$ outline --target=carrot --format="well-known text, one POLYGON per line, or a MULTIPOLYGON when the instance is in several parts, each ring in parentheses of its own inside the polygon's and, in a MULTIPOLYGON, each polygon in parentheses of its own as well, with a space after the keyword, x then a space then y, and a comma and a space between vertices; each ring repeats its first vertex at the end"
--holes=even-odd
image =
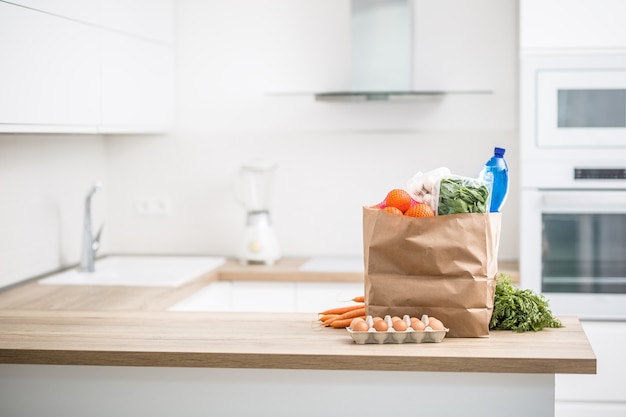
MULTIPOLYGON (((344 313, 340 315, 325 322, 324 321, 325 326, 328 322, 332 327, 337 327, 334 325, 335 321, 343 321, 349 319, 351 320, 357 317, 360 317, 365 315, 365 307, 361 307, 344 313)), ((346 327, 344 326, 338 326, 341 327, 346 327)))
MULTIPOLYGON (((348 319, 334 320, 330 324, 331 327, 336 328, 344 328, 349 326, 354 318, 346 318, 348 319)), ((364 319, 367 317, 363 315, 364 316, 357 316, 364 319)))
POLYGON ((354 298, 353 297, 352 301, 357 302, 364 302, 364 296, 358 296, 354 298))
POLYGON ((319 317, 319 321, 324 322, 325 322, 330 319, 335 318, 339 315, 337 314, 329 314, 325 315, 322 315, 319 317))
POLYGON ((320 312, 319 314, 323 315, 334 314, 341 314, 360 308, 361 308, 365 307, 361 304, 355 304, 357 305, 353 305, 344 307, 340 307, 327 310, 320 312))

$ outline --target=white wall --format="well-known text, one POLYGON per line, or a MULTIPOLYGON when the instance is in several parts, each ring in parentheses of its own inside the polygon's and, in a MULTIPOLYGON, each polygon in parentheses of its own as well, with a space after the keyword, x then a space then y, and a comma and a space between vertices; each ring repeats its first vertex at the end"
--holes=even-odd
POLYGON ((451 96, 408 103, 316 103, 310 95, 278 97, 265 94, 271 90, 305 91, 314 88, 336 88, 347 80, 346 0, 302 1, 285 0, 212 2, 197 0, 179 0, 177 14, 178 111, 176 131, 169 135, 87 137, 0 135, 0 199, 1 205, 0 230, 11 230, 0 235, 0 261, 11 260, 16 252, 30 260, 31 236, 55 236, 34 255, 36 268, 20 261, 9 269, 0 262, 0 279, 14 273, 26 278, 45 269, 78 262, 83 195, 94 178, 103 178, 104 190, 93 201, 106 223, 103 238, 106 251, 120 253, 234 254, 244 223, 244 211, 234 200, 231 180, 241 163, 257 156, 275 159, 278 163, 272 214, 284 255, 301 256, 333 254, 356 255, 361 253, 361 206, 379 202, 390 188, 403 187, 414 173, 445 165, 460 175, 475 176, 496 145, 506 147, 513 186, 504 212, 500 258, 518 259, 518 203, 517 72, 517 4, 515 0, 450 0, 434 3, 419 0, 416 9, 419 88, 490 89, 494 94, 483 96, 451 96), (170 216, 141 216, 136 213, 137 197, 167 197, 171 202, 170 216), (17 200, 37 212, 35 224, 32 213, 16 208, 17 200))
MULTIPOLYGON (((79 261, 85 193, 97 179, 106 182, 106 154, 105 143, 101 137, 89 135, 46 135, 2 134, 0 138, 0 286, 12 282, 56 269, 63 265, 75 264, 79 261)), ((106 190, 93 197, 93 213, 95 227, 99 227, 103 220, 107 202, 106 190)))

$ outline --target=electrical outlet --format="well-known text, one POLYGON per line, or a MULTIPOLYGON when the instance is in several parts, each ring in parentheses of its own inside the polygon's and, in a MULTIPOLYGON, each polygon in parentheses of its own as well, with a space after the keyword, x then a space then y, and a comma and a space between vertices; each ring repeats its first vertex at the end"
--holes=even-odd
POLYGON ((144 216, 167 216, 171 215, 172 209, 171 199, 166 196, 141 196, 136 198, 135 210, 137 215, 144 216))

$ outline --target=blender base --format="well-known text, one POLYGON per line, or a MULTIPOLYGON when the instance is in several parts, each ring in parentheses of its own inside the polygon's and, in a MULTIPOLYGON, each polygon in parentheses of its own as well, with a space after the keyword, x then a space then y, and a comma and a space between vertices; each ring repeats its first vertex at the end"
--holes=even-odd
POLYGON ((267 225, 260 226, 249 226, 245 228, 244 237, 238 255, 240 264, 255 264, 274 265, 277 260, 280 259, 280 252, 275 232, 271 226, 267 225))

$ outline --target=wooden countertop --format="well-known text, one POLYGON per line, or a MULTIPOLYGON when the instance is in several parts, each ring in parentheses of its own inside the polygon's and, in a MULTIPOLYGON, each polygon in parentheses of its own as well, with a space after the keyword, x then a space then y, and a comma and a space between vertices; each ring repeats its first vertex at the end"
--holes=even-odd
POLYGON ((493 331, 490 337, 469 339, 447 338, 440 343, 368 345, 356 345, 344 329, 314 328, 312 314, 157 312, 82 311, 0 311, 0 363, 129 366, 349 370, 523 373, 569 373, 592 374, 596 372, 596 359, 578 320, 573 317, 561 317, 566 327, 520 334, 507 331, 493 331))
POLYGON ((344 329, 319 328, 314 325, 316 314, 172 312, 164 310, 215 280, 363 281, 363 273, 327 273, 298 271, 304 260, 285 260, 274 266, 243 266, 230 262, 218 270, 176 288, 91 286, 41 285, 34 280, 0 292, 0 363, 177 367, 416 371, 522 373, 570 373, 591 374, 596 372, 596 359, 578 319, 571 317, 561 318, 566 327, 522 334, 494 330, 489 338, 463 339, 447 338, 441 343, 411 344, 356 345, 344 329))

